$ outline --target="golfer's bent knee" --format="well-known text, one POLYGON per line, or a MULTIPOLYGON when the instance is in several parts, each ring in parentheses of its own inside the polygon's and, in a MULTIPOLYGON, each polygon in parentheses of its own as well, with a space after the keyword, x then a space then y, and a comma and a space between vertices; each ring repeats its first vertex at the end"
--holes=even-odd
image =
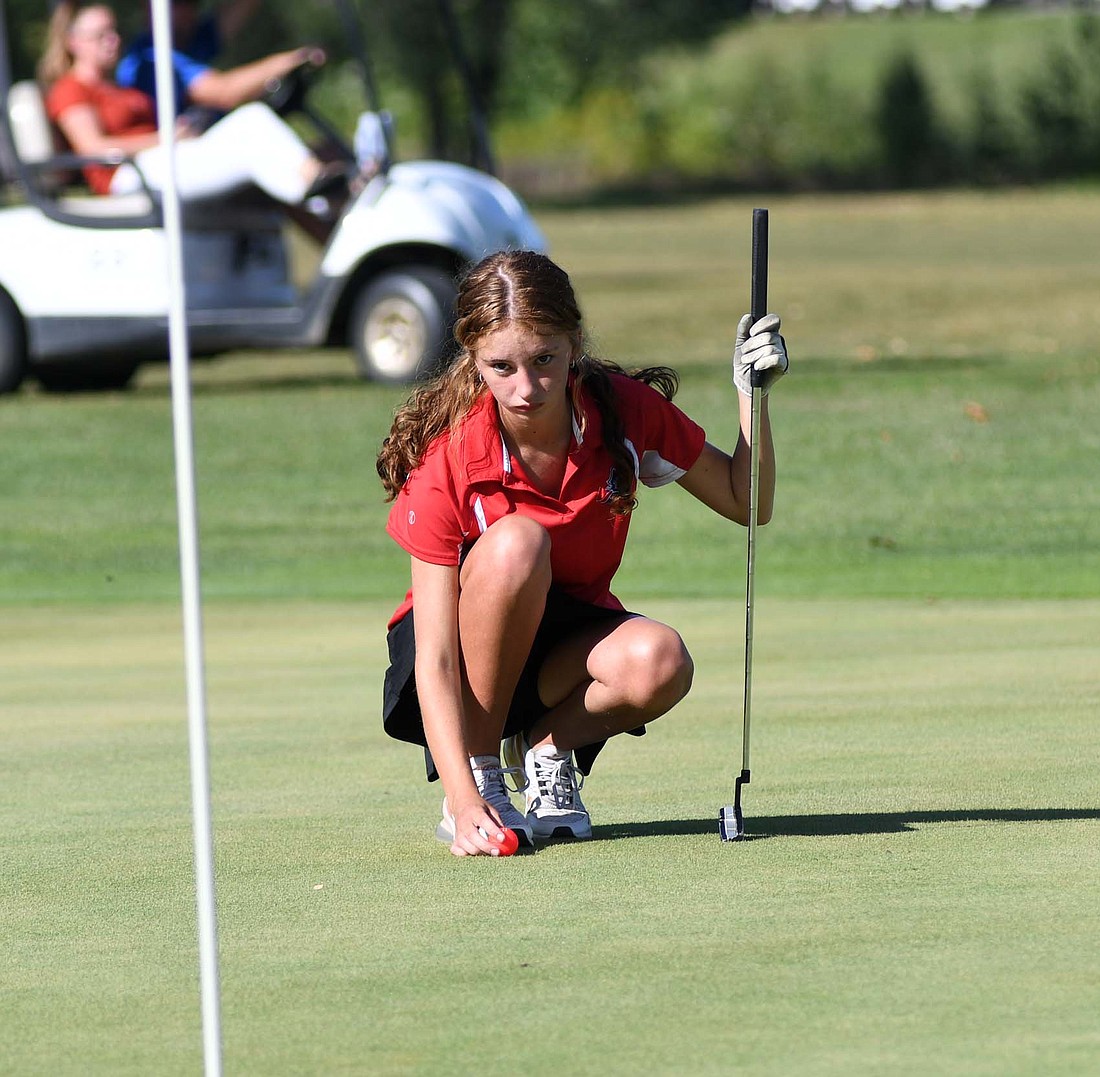
POLYGON ((487 528, 475 544, 467 563, 471 572, 476 571, 499 588, 514 590, 532 586, 547 590, 551 580, 550 550, 551 546, 549 534, 541 525, 527 517, 512 514, 497 521, 487 528))
POLYGON ((694 664, 682 640, 677 633, 671 632, 670 637, 659 650, 654 666, 656 681, 655 688, 658 699, 668 710, 686 696, 692 684, 694 672, 694 664))
POLYGON ((682 639, 676 631, 664 625, 652 625, 646 633, 632 645, 628 670, 636 705, 662 713, 670 709, 686 695, 691 686, 694 670, 693 662, 682 639))

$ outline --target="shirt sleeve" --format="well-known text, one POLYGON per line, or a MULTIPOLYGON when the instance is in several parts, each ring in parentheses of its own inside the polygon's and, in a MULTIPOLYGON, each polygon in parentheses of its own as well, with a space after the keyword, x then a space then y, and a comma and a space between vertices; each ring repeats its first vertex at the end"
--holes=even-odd
POLYGON ((459 565, 465 535, 461 521, 458 501, 447 463, 447 454, 441 444, 426 455, 420 466, 409 475, 390 512, 386 531, 407 552, 425 562, 441 565, 459 565))
POLYGON ((628 443, 636 458, 639 482, 648 487, 655 488, 677 481, 695 464, 701 453, 706 439, 704 430, 674 404, 653 388, 634 379, 624 378, 619 387, 623 408, 628 443))
POLYGON ((174 71, 176 76, 185 87, 189 88, 196 79, 211 70, 210 65, 199 61, 183 53, 174 50, 172 57, 174 71))
MULTIPOLYGON (((144 47, 132 49, 125 54, 116 67, 115 80, 120 85, 136 89, 155 97, 156 90, 155 57, 154 47, 150 44, 144 47)), ((210 66, 175 49, 171 54, 173 76, 177 92, 186 91, 197 78, 210 70, 210 66)))
POLYGON ((75 105, 94 105, 93 98, 89 90, 74 78, 63 78, 55 83, 50 89, 47 94, 45 103, 47 115, 52 122, 56 122, 63 113, 75 105))

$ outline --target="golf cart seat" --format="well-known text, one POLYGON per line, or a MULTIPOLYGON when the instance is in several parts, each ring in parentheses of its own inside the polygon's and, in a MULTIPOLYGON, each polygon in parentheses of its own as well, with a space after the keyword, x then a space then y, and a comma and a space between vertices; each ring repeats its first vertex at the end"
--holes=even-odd
MULTIPOLYGON (((124 156, 88 157, 75 155, 59 145, 60 137, 48 118, 41 89, 35 81, 27 80, 14 83, 8 91, 7 114, 12 143, 29 199, 52 219, 94 227, 152 227, 163 223, 159 194, 149 189, 123 195, 94 195, 80 190, 84 180, 79 168, 88 163, 119 164, 133 159, 124 156)), ((251 185, 221 197, 181 202, 183 224, 186 229, 201 231, 259 231, 280 227, 283 219, 278 202, 251 185)))
MULTIPOLYGON (((55 131, 49 123, 40 89, 35 82, 27 80, 12 84, 8 92, 7 111, 14 149, 19 161, 37 168, 64 152, 55 131)), ((40 185, 44 191, 54 192, 77 181, 74 170, 52 170, 42 167, 38 174, 40 185)))

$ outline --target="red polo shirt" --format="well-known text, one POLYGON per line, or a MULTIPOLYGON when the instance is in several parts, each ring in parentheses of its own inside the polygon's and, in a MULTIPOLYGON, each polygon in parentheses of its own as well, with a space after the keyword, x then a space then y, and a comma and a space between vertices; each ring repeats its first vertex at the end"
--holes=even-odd
MULTIPOLYGON (((65 111, 77 105, 88 106, 92 109, 104 135, 150 134, 157 130, 154 100, 140 91, 121 87, 109 81, 86 84, 70 72, 58 80, 50 89, 46 97, 46 109, 50 120, 56 124, 65 111)), ((83 169, 89 187, 95 194, 108 195, 117 166, 90 164, 83 169)))
MULTIPOLYGON (((613 462, 602 441, 600 415, 594 402, 585 394, 582 403, 586 420, 583 438, 575 415, 570 450, 560 495, 546 495, 533 486, 507 448, 499 428, 495 400, 486 391, 455 430, 434 440, 400 492, 390 512, 387 531, 408 553, 426 562, 441 565, 459 565, 462 554, 493 522, 514 511, 538 521, 550 534, 553 583, 580 600, 616 610, 623 606, 609 589, 624 552, 630 516, 615 516, 605 503, 613 462)), ((653 488, 678 480, 696 461, 704 446, 705 432, 656 390, 627 376, 612 374, 618 412, 623 420, 626 442, 635 462, 635 479, 653 488)), ((392 628, 413 606, 411 589, 388 623, 392 628)))

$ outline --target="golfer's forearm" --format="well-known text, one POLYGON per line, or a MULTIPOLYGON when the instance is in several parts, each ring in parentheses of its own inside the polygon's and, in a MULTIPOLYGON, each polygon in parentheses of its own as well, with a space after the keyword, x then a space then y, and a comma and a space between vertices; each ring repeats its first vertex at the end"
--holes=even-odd
POLYGON ((429 750, 443 786, 444 793, 453 811, 457 811, 460 804, 479 797, 468 756, 461 742, 448 737, 441 738, 428 733, 425 723, 429 750))
POLYGON ((762 525, 769 522, 773 513, 776 482, 776 461, 770 423, 767 414, 766 397, 762 407, 759 471, 758 523, 762 525))
POLYGON ((416 668, 416 677, 423 724, 428 747, 446 795, 452 806, 460 800, 478 796, 470 765, 468 748, 465 741, 460 700, 460 689, 440 670, 427 671, 418 657, 416 668))
MULTIPOLYGON (((758 485, 758 524, 766 524, 772 516, 776 481, 776 464, 769 413, 768 396, 761 398, 760 423, 760 444, 758 485)), ((739 393, 739 414, 742 438, 731 464, 731 480, 736 494, 742 492, 738 499, 747 505, 750 478, 751 398, 739 393)))

